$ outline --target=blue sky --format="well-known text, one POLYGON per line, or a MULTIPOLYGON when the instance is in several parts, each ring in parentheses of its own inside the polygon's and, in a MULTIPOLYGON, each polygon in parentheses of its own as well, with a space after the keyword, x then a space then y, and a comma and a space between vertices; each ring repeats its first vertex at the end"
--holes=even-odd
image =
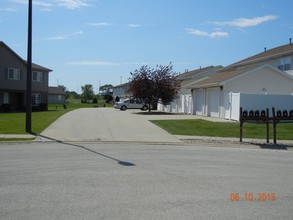
MULTIPOLYGON (((131 72, 143 65, 154 67, 158 65, 167 65, 172 62, 175 71, 179 73, 187 69, 192 70, 211 65, 227 65, 263 51, 265 46, 268 49, 288 43, 293 34, 293 27, 292 0, 148 0, 33 0, 33 62, 54 70, 50 74, 50 86, 65 85, 69 91, 81 92, 80 87, 85 84, 92 84, 97 93, 99 85, 110 84, 116 85, 127 82, 131 72)), ((27 14, 28 0, 1 0, 0 7, 0 40, 4 42, 23 58, 26 59, 27 49, 27 14)))

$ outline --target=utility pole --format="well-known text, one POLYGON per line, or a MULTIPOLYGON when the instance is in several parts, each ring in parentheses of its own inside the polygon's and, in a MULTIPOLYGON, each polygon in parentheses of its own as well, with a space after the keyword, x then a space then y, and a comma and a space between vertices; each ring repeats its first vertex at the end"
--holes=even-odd
POLYGON ((31 133, 32 131, 31 121, 32 109, 32 0, 29 0, 28 9, 28 35, 27 54, 27 73, 26 100, 26 132, 31 133))

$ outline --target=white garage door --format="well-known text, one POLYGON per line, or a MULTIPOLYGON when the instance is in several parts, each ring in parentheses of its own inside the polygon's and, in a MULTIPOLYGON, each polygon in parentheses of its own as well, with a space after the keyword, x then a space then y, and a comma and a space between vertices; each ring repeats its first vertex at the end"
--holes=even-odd
POLYGON ((204 91, 202 90, 196 90, 195 93, 195 103, 194 101, 195 107, 194 105, 196 115, 204 115, 203 108, 204 110, 204 91))
POLYGON ((218 89, 209 89, 208 92, 208 116, 213 117, 218 117, 221 115, 219 114, 220 108, 220 90, 218 89))

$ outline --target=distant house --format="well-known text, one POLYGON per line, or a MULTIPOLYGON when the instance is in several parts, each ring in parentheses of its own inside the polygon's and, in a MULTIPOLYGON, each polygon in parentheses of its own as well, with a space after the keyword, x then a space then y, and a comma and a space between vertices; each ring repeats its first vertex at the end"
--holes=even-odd
MULTIPOLYGON (((0 58, 1 56, 0 65, 0 108, 4 105, 9 107, 9 110, 16 111, 24 111, 26 104, 26 90, 27 68, 27 62, 18 55, 2 41, 0 41, 0 58)), ((36 64, 32 64, 32 105, 34 109, 47 109, 48 99, 48 84, 49 74, 52 70, 49 69, 36 64)))
POLYGON ((66 95, 62 88, 58 87, 49 87, 48 90, 48 104, 63 104, 65 103, 66 95))
POLYGON ((120 97, 118 98, 123 99, 129 98, 132 96, 129 93, 129 83, 126 83, 118 85, 114 87, 113 88, 113 93, 114 101, 116 97, 120 97))

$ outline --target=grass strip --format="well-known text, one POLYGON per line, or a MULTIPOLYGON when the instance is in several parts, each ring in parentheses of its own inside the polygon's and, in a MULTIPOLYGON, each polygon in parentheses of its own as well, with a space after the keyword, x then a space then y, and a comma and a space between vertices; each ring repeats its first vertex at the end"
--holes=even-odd
MULTIPOLYGON (((48 111, 36 112, 32 112, 32 131, 37 134, 39 134, 51 124, 60 117, 64 114, 72 110, 80 108, 93 108, 94 106, 93 104, 76 102, 76 103, 66 103, 66 110, 62 104, 50 104, 48 107, 48 111)), ((25 129, 26 113, 23 112, 19 113, 0 113, 0 134, 26 134, 25 129)), ((99 102, 98 107, 112 107, 112 105, 103 102, 99 102)))
MULTIPOLYGON (((239 123, 235 122, 213 122, 205 120, 199 119, 193 120, 152 120, 151 122, 155 124, 165 130, 171 134, 176 135, 198 136, 221 137, 230 137, 239 138, 240 134, 240 127, 239 123)), ((243 137, 247 138, 266 139, 266 124, 244 123, 243 128, 243 137)), ((293 140, 293 123, 281 123, 277 125, 277 140, 293 140)), ((270 124, 270 138, 273 138, 273 126, 274 125, 270 124)))

